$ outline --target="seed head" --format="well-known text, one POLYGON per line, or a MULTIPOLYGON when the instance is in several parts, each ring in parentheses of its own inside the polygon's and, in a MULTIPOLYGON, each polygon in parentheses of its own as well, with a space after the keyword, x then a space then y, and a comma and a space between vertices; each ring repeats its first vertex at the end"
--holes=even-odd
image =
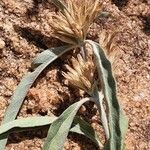
POLYGON ((115 62, 115 58, 116 56, 118 51, 117 51, 118 49, 114 42, 114 39, 117 33, 118 32, 114 32, 110 34, 111 33, 109 33, 105 30, 103 30, 100 34, 99 42, 101 47, 102 47, 107 56, 113 64, 114 60, 115 62))
POLYGON ((99 0, 66 0, 68 1, 63 3, 65 3, 65 7, 59 11, 58 15, 52 16, 52 21, 51 26, 53 30, 53 32, 52 36, 53 36, 59 39, 64 42, 71 44, 79 44, 83 42, 85 40, 88 29, 91 24, 94 20, 100 13, 102 10, 102 3, 99 2, 99 0))
POLYGON ((72 57, 71 62, 72 60, 72 67, 71 67, 68 65, 66 65, 66 67, 68 71, 69 72, 65 73, 63 71, 63 76, 73 85, 79 88, 80 89, 84 90, 86 92, 90 95, 92 94, 94 86, 94 76, 95 68, 92 58, 92 56, 87 58, 87 60, 83 59, 81 55, 79 54, 78 53, 77 58, 72 57))

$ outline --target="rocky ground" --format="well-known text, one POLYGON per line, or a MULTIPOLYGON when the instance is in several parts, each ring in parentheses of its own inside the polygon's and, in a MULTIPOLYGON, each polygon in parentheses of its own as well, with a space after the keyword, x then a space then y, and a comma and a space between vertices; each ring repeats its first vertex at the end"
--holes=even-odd
MULTIPOLYGON (((116 38, 116 45, 119 49, 120 57, 115 62, 115 72, 118 88, 118 97, 123 108, 129 119, 129 127, 126 139, 126 150, 148 150, 150 146, 150 0, 105 0, 104 5, 105 10, 111 13, 111 17, 105 18, 100 18, 92 25, 87 38, 98 41, 98 35, 103 28, 110 32, 116 30, 120 31, 116 38)), ((57 10, 52 4, 50 4, 45 0, 1 0, 0 3, 0 122, 3 119, 4 113, 10 102, 10 98, 17 85, 23 76, 27 73, 30 68, 31 63, 36 54, 48 48, 61 45, 62 43, 51 37, 50 19, 50 15, 57 10)), ((71 87, 67 86, 61 72, 64 68, 64 64, 68 62, 71 54, 66 54, 51 65, 43 72, 29 92, 22 107, 18 117, 39 116, 49 115, 52 113, 58 115, 73 102, 81 97, 82 93, 71 87)), ((10 134, 6 150, 41 150, 45 136, 46 138, 47 129, 43 129, 39 130, 35 130, 32 132, 25 132, 17 134, 10 134)), ((70 134, 65 144, 65 150, 96 150, 97 148, 94 144, 87 139, 77 135, 70 134)), ((88 107, 85 117, 99 133, 99 134, 103 138, 101 129, 99 128, 95 110, 88 110, 88 107)))

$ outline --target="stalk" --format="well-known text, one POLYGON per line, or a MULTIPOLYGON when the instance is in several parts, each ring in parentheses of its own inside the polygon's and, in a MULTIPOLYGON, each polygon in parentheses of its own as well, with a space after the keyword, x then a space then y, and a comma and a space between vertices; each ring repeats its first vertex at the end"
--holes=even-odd
POLYGON ((99 92, 97 87, 96 86, 94 93, 93 91, 93 96, 96 101, 96 102, 98 109, 102 125, 105 132, 106 138, 108 140, 110 136, 109 133, 109 129, 107 115, 104 108, 103 104, 104 94, 103 96, 102 92, 103 91, 99 92))

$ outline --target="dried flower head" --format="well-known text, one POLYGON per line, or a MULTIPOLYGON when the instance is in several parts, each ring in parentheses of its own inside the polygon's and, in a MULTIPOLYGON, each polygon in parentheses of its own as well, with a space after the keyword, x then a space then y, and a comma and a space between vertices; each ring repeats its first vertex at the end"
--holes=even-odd
POLYGON ((53 30, 53 32, 52 36, 53 36, 59 39, 64 42, 75 45, 82 43, 85 40, 87 32, 89 27, 93 21, 98 15, 102 9, 102 3, 99 2, 99 0, 67 0, 67 3, 66 1, 64 9, 61 9, 58 15, 53 16, 51 26, 53 30))
POLYGON ((117 33, 118 32, 114 32, 110 34, 111 33, 109 33, 105 30, 104 30, 100 33, 99 40, 100 46, 101 46, 108 57, 112 63, 115 61, 115 58, 118 51, 117 51, 118 49, 114 42, 114 39, 117 33))
POLYGON ((66 65, 67 70, 68 68, 68 73, 64 73, 63 71, 63 76, 73 85, 79 88, 80 89, 84 90, 86 92, 91 95, 93 91, 94 85, 94 77, 95 67, 93 62, 92 57, 89 56, 87 59, 88 60, 83 59, 81 55, 79 53, 77 56, 77 59, 73 57, 72 56, 71 62, 72 60, 72 67, 71 67, 68 65, 66 65))

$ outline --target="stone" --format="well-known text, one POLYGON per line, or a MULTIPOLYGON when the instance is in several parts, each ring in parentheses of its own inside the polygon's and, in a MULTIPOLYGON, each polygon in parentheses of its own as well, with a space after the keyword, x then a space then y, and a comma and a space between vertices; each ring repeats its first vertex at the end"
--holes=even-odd
POLYGON ((1 38, 0 40, 0 49, 3 49, 5 47, 5 43, 1 38))

